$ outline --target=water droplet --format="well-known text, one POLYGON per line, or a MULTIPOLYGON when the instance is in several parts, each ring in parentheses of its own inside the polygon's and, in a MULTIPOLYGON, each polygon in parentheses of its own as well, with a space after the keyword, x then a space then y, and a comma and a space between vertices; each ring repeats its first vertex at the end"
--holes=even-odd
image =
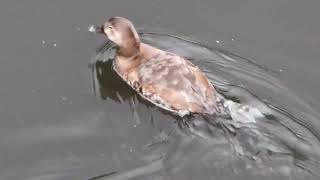
POLYGON ((41 43, 44 44, 47 42, 44 40, 43 39, 41 43))
POLYGON ((96 27, 94 25, 90 25, 88 28, 88 31, 94 33, 96 32, 96 27))
POLYGON ((61 101, 67 101, 69 99, 66 97, 62 96, 60 97, 61 101))
POLYGON ((216 40, 216 43, 219 44, 221 42, 218 40, 216 40))
POLYGON ((57 45, 58 44, 54 43, 53 46, 56 47, 57 45))

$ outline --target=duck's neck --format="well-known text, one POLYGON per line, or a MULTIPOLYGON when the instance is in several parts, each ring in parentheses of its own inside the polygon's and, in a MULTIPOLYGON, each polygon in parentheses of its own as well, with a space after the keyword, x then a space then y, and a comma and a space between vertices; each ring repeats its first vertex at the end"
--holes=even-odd
POLYGON ((140 51, 140 40, 139 36, 137 32, 134 28, 133 26, 131 27, 130 27, 128 32, 127 33, 127 37, 125 38, 123 38, 123 42, 118 51, 119 55, 123 56, 129 58, 127 57, 132 57, 137 55, 140 51))
POLYGON ((136 48, 136 51, 132 51, 132 47, 128 49, 129 48, 121 47, 119 48, 114 62, 118 72, 122 75, 124 75, 128 73, 132 68, 136 68, 142 64, 143 63, 149 60, 156 55, 162 52, 160 50, 143 43, 139 43, 139 48, 136 48))
POLYGON ((131 41, 133 42, 129 42, 125 43, 125 45, 119 47, 118 54, 120 56, 126 57, 127 58, 135 56, 140 52, 140 42, 138 41, 131 41))
POLYGON ((134 67, 138 66, 139 64, 138 58, 141 53, 140 52, 140 42, 136 41, 127 41, 123 46, 119 46, 116 56, 115 64, 117 68, 119 73, 122 75, 124 75, 128 73, 128 71, 134 67))

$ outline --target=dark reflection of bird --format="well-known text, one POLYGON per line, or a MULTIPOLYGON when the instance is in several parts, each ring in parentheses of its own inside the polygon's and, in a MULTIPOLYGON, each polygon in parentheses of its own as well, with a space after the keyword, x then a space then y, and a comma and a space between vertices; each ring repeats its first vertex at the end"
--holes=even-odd
POLYGON ((96 87, 101 98, 104 99, 110 98, 118 102, 120 102, 129 98, 133 96, 135 93, 134 91, 130 89, 126 83, 122 81, 115 71, 112 70, 112 61, 103 62, 98 60, 95 64, 95 69, 94 71, 95 73, 93 78, 97 78, 94 80, 98 82, 98 87, 96 87))

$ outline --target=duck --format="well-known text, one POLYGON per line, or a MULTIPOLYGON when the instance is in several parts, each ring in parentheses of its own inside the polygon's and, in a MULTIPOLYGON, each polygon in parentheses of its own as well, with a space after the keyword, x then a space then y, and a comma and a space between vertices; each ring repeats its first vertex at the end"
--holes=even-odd
POLYGON ((177 54, 162 50, 142 42, 136 29, 131 21, 123 17, 112 17, 101 25, 90 26, 89 31, 105 35, 106 38, 116 44, 117 48, 113 62, 113 68, 121 78, 125 82, 140 95, 145 99, 155 105, 161 108, 174 113, 182 117, 191 114, 212 115, 220 112, 217 101, 217 92, 215 88, 210 82, 206 74, 189 60, 177 54))

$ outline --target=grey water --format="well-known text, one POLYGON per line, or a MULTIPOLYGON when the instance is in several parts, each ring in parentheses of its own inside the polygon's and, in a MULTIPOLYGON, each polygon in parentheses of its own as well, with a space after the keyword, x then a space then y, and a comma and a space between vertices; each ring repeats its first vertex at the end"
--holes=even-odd
POLYGON ((190 1, 167 0, 107 1, 96 0, 84 1, 2 0, 0 4, 0 58, 0 113, 0 180, 29 180, 91 179, 169 179, 319 179, 319 116, 320 108, 319 89, 320 26, 317 21, 320 17, 318 1, 278 0, 266 1, 262 0, 190 1), (234 106, 233 118, 207 119, 196 117, 183 120, 147 103, 131 90, 112 71, 110 61, 97 63, 93 74, 87 63, 103 53, 104 58, 109 52, 99 46, 107 41, 104 37, 90 34, 87 30, 88 25, 101 23, 111 16, 123 16, 132 20, 138 29, 148 30, 142 36, 144 41, 160 48, 178 53, 190 59, 205 72, 224 98, 240 103, 240 106, 234 106), (241 123, 242 119, 251 118, 246 112, 264 115, 254 119, 256 123, 241 123))

